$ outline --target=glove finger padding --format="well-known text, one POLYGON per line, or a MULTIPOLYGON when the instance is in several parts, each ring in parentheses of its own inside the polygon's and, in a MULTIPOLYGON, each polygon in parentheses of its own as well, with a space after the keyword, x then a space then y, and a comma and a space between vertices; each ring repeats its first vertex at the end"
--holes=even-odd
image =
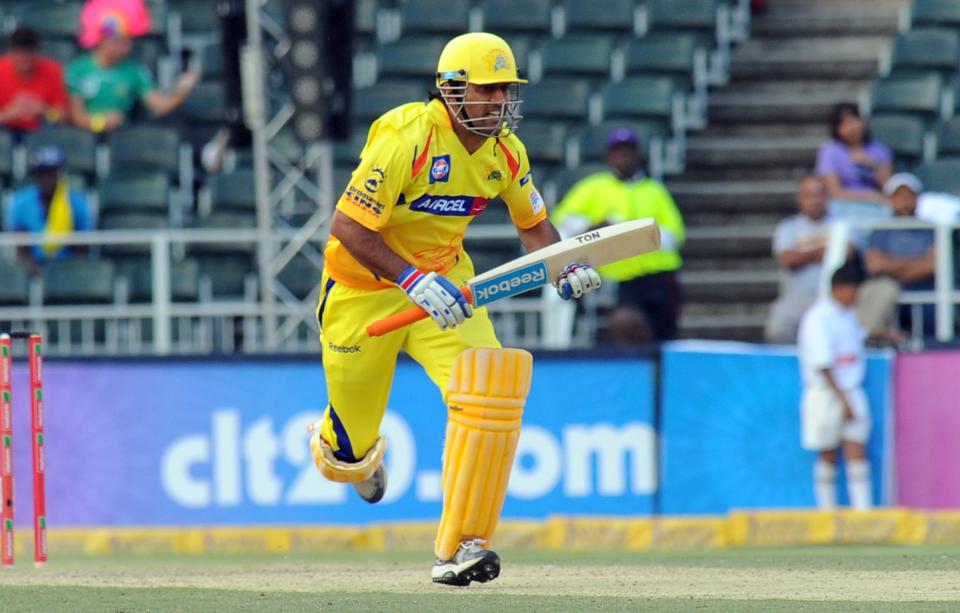
POLYGON ((571 264, 564 269, 558 278, 557 285, 558 294, 565 300, 572 298, 579 298, 584 294, 594 289, 598 289, 602 283, 598 273, 591 267, 585 264, 571 264))

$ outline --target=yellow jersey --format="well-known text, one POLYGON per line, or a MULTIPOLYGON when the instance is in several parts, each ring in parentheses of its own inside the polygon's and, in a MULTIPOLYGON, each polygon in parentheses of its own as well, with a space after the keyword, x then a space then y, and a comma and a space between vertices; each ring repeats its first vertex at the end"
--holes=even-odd
MULTIPOLYGON (((546 207, 531 178, 529 161, 522 142, 513 134, 497 139, 491 138, 472 154, 465 149, 453 129, 445 105, 439 100, 402 105, 386 113, 372 124, 358 164, 338 202, 337 209, 366 228, 379 232, 388 247, 419 270, 446 274, 456 264, 463 251, 463 238, 468 224, 485 210, 489 202, 498 196, 507 204, 513 224, 527 230, 547 218, 546 207)), ((361 290, 394 287, 393 279, 380 279, 355 259, 335 236, 330 237, 324 252, 326 273, 336 281, 361 290)))

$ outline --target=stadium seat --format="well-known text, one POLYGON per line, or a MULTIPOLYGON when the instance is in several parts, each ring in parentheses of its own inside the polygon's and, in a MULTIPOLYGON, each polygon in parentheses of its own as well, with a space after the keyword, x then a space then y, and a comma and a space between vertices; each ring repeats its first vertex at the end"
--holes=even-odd
POLYGON ((924 153, 924 138, 926 131, 925 122, 920 118, 908 115, 874 115, 870 120, 870 131, 873 137, 890 147, 895 156, 896 165, 900 170, 910 167, 922 158, 924 153))
POLYGON ((698 51, 704 49, 703 41, 696 36, 687 34, 675 34, 671 35, 652 35, 639 39, 631 40, 626 49, 625 56, 625 76, 635 76, 664 75, 673 78, 677 88, 683 91, 689 91, 693 88, 694 68, 698 51))
POLYGON ((498 33, 511 42, 514 34, 541 35, 547 35, 550 31, 552 4, 552 0, 523 0, 523 10, 517 10, 516 0, 485 0, 482 4, 483 26, 485 31, 498 33))
POLYGON ((218 80, 223 77, 223 56, 221 48, 219 44, 207 44, 203 45, 199 53, 203 80, 213 79, 218 80))
MULTIPOLYGON (((127 279, 128 287, 128 301, 132 303, 148 303, 153 301, 153 279, 152 264, 150 258, 132 258, 118 262, 116 266, 121 274, 127 279)), ((192 259, 170 262, 170 298, 172 302, 195 302, 199 300, 200 288, 200 271, 198 262, 192 259)))
POLYGON ((960 116, 955 116, 949 120, 940 124, 937 130, 937 158, 960 158, 960 116))
POLYGON ((668 77, 632 77, 619 83, 611 83, 605 86, 602 93, 605 119, 640 119, 657 120, 666 128, 672 126, 675 95, 677 91, 673 80, 668 77))
POLYGON ((9 180, 13 171, 13 142, 10 133, 6 131, 0 131, 0 176, 5 180, 9 180))
POLYGON ((32 151, 39 147, 49 145, 57 145, 64 151, 66 158, 66 167, 68 172, 81 174, 87 177, 92 177, 96 172, 97 136, 89 131, 67 126, 50 126, 30 134, 25 140, 25 145, 28 151, 32 151))
MULTIPOLYGON (((256 227, 256 219, 254 215, 248 213, 228 212, 214 212, 207 216, 195 219, 189 226, 196 229, 250 229, 256 227)), ((255 249, 255 244, 251 242, 236 241, 234 242, 204 242, 192 243, 187 246, 187 251, 190 255, 203 256, 211 255, 220 256, 231 256, 235 255, 251 257, 255 249)))
POLYGON ((216 212, 235 212, 251 214, 256 212, 256 192, 254 174, 253 169, 243 169, 228 173, 223 173, 213 176, 208 184, 211 194, 212 210, 216 212))
POLYGON ((535 84, 531 84, 522 89, 523 104, 521 108, 524 115, 532 119, 559 119, 574 123, 581 123, 587 118, 589 109, 589 101, 591 89, 587 82, 568 79, 564 78, 555 80, 545 80, 535 84))
POLYGON ((942 87, 940 77, 935 72, 922 75, 881 79, 874 82, 871 93, 872 109, 873 113, 909 113, 923 118, 929 121, 940 115, 942 87))
POLYGON ((278 280, 300 300, 307 298, 320 282, 322 270, 304 256, 298 255, 291 260, 278 275, 278 280))
POLYGON ((944 159, 922 164, 916 169, 916 174, 923 184, 926 191, 945 192, 960 196, 960 159, 944 159))
POLYGON ((111 177, 110 180, 102 182, 99 189, 99 204, 100 216, 102 220, 114 213, 125 212, 133 212, 157 215, 167 215, 170 209, 170 186, 169 179, 163 174, 154 173, 149 175, 111 177))
POLYGON ((147 37, 139 37, 134 40, 133 49, 131 53, 132 58, 146 66, 153 75, 157 75, 160 58, 166 53, 165 41, 159 38, 147 37))
POLYGON ((219 81, 206 81, 199 84, 186 100, 177 113, 178 118, 189 124, 215 124, 219 126, 223 123, 226 104, 226 97, 223 83, 219 81))
POLYGON ((581 164, 601 162, 605 159, 607 150, 606 141, 611 131, 616 128, 627 127, 635 132, 644 150, 649 146, 649 141, 655 137, 664 137, 668 134, 662 123, 657 121, 607 121, 599 125, 586 127, 576 136, 579 149, 579 160, 581 164))
POLYGON ((29 302, 29 277, 26 267, 18 262, 0 258, 0 277, 3 281, 0 285, 0 306, 26 306, 29 302))
POLYGON ((550 40, 544 45, 543 54, 544 75, 548 77, 573 76, 599 80, 608 78, 611 70, 612 41, 609 37, 580 35, 570 35, 559 39, 550 40))
POLYGON ((217 12, 217 3, 206 0, 170 0, 169 3, 172 10, 180 13, 181 31, 186 37, 202 42, 208 42, 219 38, 220 21, 217 12))
POLYGON ((406 38, 379 46, 376 53, 377 63, 378 81, 388 78, 395 78, 416 79, 425 84, 434 84, 437 61, 448 39, 440 37, 414 37, 406 38))
POLYGON ((448 0, 407 0, 403 4, 401 10, 401 26, 404 36, 414 33, 440 33, 452 35, 459 35, 469 30, 469 19, 470 5, 466 2, 452 2, 448 0))
POLYGON ((563 164, 566 159, 567 128, 563 123, 531 120, 533 121, 521 121, 518 134, 525 146, 534 171, 541 171, 541 164, 553 167, 563 164))
POLYGON ((376 36, 378 7, 377 0, 356 0, 354 4, 354 33, 359 37, 372 40, 376 36))
POLYGON ((411 82, 398 82, 400 83, 379 84, 356 91, 354 95, 353 111, 354 119, 362 124, 367 125, 384 113, 399 105, 426 100, 426 88, 411 82))
POLYGON ((715 0, 644 0, 647 10, 648 28, 650 32, 681 31, 696 33, 712 39, 717 29, 719 1, 715 0))
POLYGON ((44 303, 49 305, 102 304, 112 303, 114 298, 113 286, 115 274, 113 262, 104 259, 96 260, 77 259, 51 262, 45 265, 43 272, 44 303))
POLYGON ((156 173, 160 172, 179 179, 180 169, 180 135, 175 129, 156 126, 138 126, 119 130, 109 136, 109 148, 112 172, 114 176, 144 173, 156 173))
POLYGON ((636 4, 634 0, 605 0, 601 9, 595 0, 567 0, 563 3, 566 32, 598 31, 627 34, 634 31, 636 4))
POLYGON ((247 290, 247 280, 251 275, 255 275, 252 255, 229 254, 227 255, 205 255, 198 258, 199 267, 202 274, 209 278, 214 298, 221 298, 236 299, 245 297, 247 290))
POLYGON ((920 28, 898 35, 894 43, 891 58, 891 74, 899 76, 936 70, 946 77, 956 73, 960 60, 960 34, 956 30, 925 28, 920 28))
MULTIPOLYGON (((150 211, 113 210, 110 214, 102 216, 99 226, 101 230, 135 230, 139 231, 146 230, 153 230, 162 231, 170 228, 166 212, 150 211)), ((148 243, 132 243, 130 244, 106 244, 101 247, 101 252, 105 255, 112 257, 119 256, 144 255, 150 254, 152 246, 148 243)))
POLYGON ((556 180, 557 190, 557 204, 559 204, 565 194, 580 180, 592 174, 603 171, 609 171, 608 165, 604 163, 595 163, 591 164, 583 164, 575 168, 562 170, 558 175, 556 180))
POLYGON ((23 23, 30 26, 36 30, 41 39, 76 39, 83 4, 79 2, 62 2, 35 1, 18 4, 15 8, 13 14, 17 23, 23 23))
POLYGON ((960 27, 960 4, 954 0, 914 0, 910 9, 913 26, 941 26, 960 27))
POLYGON ((74 40, 60 39, 48 39, 40 41, 39 53, 60 62, 64 66, 81 54, 80 47, 74 40))

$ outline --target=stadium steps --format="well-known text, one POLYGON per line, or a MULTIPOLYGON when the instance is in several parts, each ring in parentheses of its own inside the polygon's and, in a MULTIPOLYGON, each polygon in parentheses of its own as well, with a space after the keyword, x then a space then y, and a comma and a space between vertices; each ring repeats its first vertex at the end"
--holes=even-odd
POLYGON ((846 101, 856 102, 878 72, 880 59, 895 34, 900 12, 910 0, 768 0, 769 10, 753 19, 750 38, 731 53, 731 82, 710 92, 707 129, 689 135, 685 172, 667 181, 687 224, 688 234, 680 280, 685 301, 679 327, 681 337, 760 341, 769 305, 777 296, 781 274, 770 252, 774 224, 796 211, 795 196, 798 180, 813 170, 817 149, 828 136, 828 116, 835 103, 846 101))

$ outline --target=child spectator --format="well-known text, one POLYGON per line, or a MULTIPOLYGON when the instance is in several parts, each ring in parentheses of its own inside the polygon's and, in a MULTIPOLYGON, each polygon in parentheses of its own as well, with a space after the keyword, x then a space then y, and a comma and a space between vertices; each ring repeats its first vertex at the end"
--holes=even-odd
POLYGON ((56 123, 64 118, 67 105, 67 96, 62 67, 56 61, 38 54, 39 37, 32 28, 20 25, 9 36, 9 51, 0 57, 0 122, 14 133, 17 141, 21 140, 24 133, 38 130, 45 122, 56 123))

